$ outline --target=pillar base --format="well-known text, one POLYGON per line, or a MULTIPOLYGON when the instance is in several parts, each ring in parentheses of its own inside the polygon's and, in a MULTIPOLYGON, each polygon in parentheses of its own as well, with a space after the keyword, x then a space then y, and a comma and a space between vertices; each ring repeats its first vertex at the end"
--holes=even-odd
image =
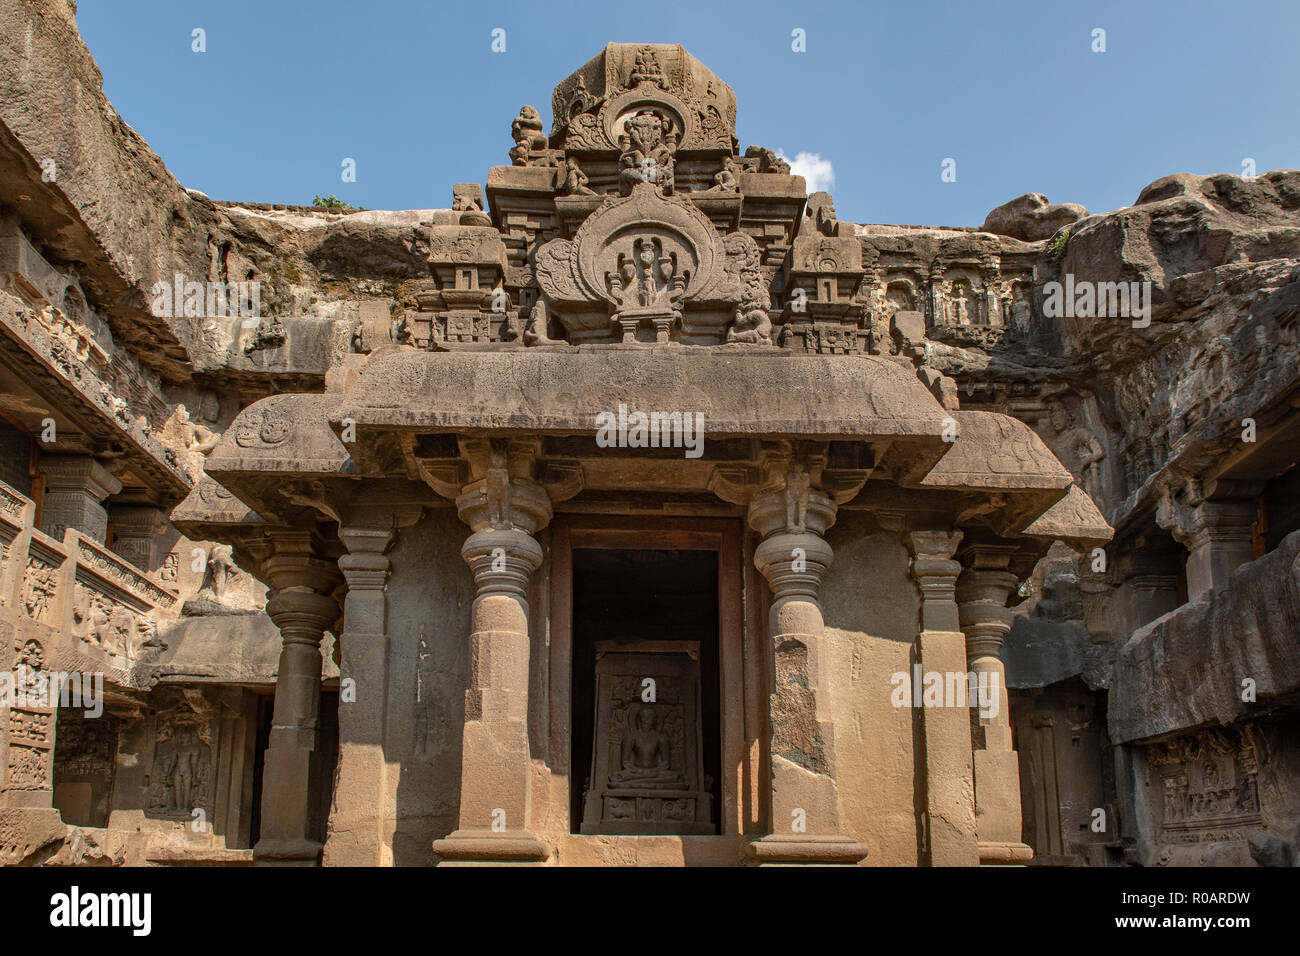
MULTIPOLYGON (((0 806, 0 866, 28 865, 41 862, 56 851, 66 837, 68 828, 62 821, 59 811, 48 804, 44 807, 24 806, 0 806)), ((36 791, 49 797, 50 791, 36 791)), ((10 793, 4 796, 14 796, 10 793)))
POLYGON ((1024 865, 1032 860, 1034 853, 1033 849, 1025 843, 1007 843, 981 842, 978 844, 980 865, 1024 865))
POLYGON ((868 854, 868 848, 846 836, 832 835, 801 835, 797 837, 782 835, 769 835, 746 846, 746 853, 758 866, 777 865, 858 865, 868 854))
POLYGON ((256 844, 253 855, 255 865, 298 866, 318 866, 323 844, 315 841, 305 840, 269 840, 263 839, 256 844))
POLYGON ((433 842, 432 849, 440 857, 439 866, 492 865, 543 865, 550 860, 552 849, 549 843, 524 830, 461 829, 453 832, 448 837, 433 842))

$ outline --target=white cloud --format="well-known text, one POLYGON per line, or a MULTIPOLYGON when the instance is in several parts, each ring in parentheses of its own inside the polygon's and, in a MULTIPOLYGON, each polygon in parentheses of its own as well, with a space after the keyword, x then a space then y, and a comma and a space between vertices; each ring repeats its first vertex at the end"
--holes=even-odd
POLYGON ((835 183, 835 176, 831 159, 822 160, 820 154, 803 151, 798 152, 792 160, 781 150, 777 150, 777 155, 790 163, 792 174, 805 177, 808 192, 831 191, 835 183))

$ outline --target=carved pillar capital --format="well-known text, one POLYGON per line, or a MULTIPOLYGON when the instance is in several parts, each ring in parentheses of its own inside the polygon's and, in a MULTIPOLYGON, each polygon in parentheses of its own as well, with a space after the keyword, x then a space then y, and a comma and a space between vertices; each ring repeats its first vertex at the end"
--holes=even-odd
POLYGON ((517 530, 530 536, 545 527, 550 521, 553 514, 551 499, 544 487, 530 479, 510 478, 503 470, 492 469, 484 478, 466 485, 461 493, 455 500, 459 516, 475 532, 487 529, 502 530, 517 530))
POLYGON ((1007 603, 1012 590, 1018 585, 1020 579, 1008 569, 1016 551, 1015 545, 994 545, 971 543, 961 555, 964 568, 957 581, 955 595, 959 608, 959 621, 967 640, 968 660, 974 670, 977 663, 987 658, 999 658, 1004 636, 1011 629, 1012 615, 1007 603))
POLYGON ((915 530, 905 534, 905 541, 912 552, 911 573, 922 595, 922 630, 955 632, 960 629, 955 600, 956 579, 961 571, 961 564, 953 558, 964 534, 959 530, 915 530))
POLYGON ((390 528, 381 529, 349 527, 339 529, 339 537, 349 552, 339 558, 338 565, 347 582, 350 592, 354 590, 383 590, 390 570, 390 559, 385 555, 395 538, 396 532, 390 528))
POLYGON ((162 509, 150 506, 134 506, 113 506, 110 511, 114 529, 114 537, 112 548, 116 553, 147 574, 156 570, 155 539, 165 531, 167 526, 162 509))
POLYGON ((1157 522, 1190 551, 1186 570, 1189 601, 1200 599, 1228 588, 1233 570, 1253 557, 1253 525, 1258 516, 1258 496, 1261 486, 1256 483, 1230 482, 1212 482, 1203 488, 1198 482, 1189 482, 1182 492, 1176 494, 1166 489, 1155 513, 1157 522))
POLYGON ((78 530, 100 544, 104 543, 107 530, 107 513, 101 503, 106 498, 121 491, 123 485, 91 455, 51 454, 40 456, 39 466, 46 488, 41 507, 41 531, 60 539, 67 528, 78 530))

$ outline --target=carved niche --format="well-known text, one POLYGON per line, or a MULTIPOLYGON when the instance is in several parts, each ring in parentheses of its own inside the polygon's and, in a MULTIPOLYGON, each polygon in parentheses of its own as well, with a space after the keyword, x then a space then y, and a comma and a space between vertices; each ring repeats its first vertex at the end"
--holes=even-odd
POLYGON ((581 827, 583 834, 708 834, 716 832, 712 820, 711 782, 703 770, 698 642, 682 641, 600 642, 596 646, 596 705, 593 756, 581 827))
POLYGON ((15 642, 11 681, 16 698, 7 715, 7 757, 2 788, 9 790, 47 790, 51 788, 51 771, 55 709, 41 704, 48 703, 48 679, 45 670, 45 650, 38 640, 20 638, 15 642))
POLYGON ((199 691, 183 691, 172 703, 159 711, 155 721, 155 740, 151 771, 146 780, 149 816, 192 819, 194 809, 202 809, 210 820, 213 815, 214 803, 213 782, 213 743, 215 732, 212 707, 199 691))
POLYGON ((647 45, 638 47, 610 44, 600 59, 557 85, 553 95, 554 134, 562 132, 567 149, 604 151, 617 148, 627 121, 650 109, 661 119, 672 124, 683 150, 735 150, 736 101, 732 90, 692 59, 680 45, 647 45))
POLYGON ((536 254, 536 279, 549 316, 564 327, 572 344, 601 341, 679 341, 702 345, 720 342, 737 306, 756 297, 767 301, 760 275, 758 246, 749 235, 737 232, 720 237, 708 218, 688 199, 662 196, 653 183, 638 182, 627 197, 608 199, 587 218, 571 240, 556 237, 542 246, 536 254))
POLYGON ((1217 728, 1155 744, 1148 751, 1149 764, 1157 771, 1160 787, 1157 796, 1160 819, 1160 841, 1169 844, 1242 842, 1263 825, 1257 783, 1259 768, 1254 746, 1248 738, 1233 728, 1217 728))

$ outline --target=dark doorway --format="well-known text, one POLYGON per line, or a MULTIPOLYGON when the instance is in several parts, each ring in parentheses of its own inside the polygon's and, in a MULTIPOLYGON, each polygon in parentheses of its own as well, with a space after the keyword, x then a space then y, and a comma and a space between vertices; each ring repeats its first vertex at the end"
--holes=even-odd
POLYGON ((596 644, 600 642, 634 643, 656 641, 698 641, 700 677, 700 749, 712 805, 712 832, 718 832, 721 780, 718 551, 710 550, 631 550, 574 548, 572 552, 572 604, 571 765, 574 785, 570 789, 570 832, 580 833, 584 796, 590 783, 595 730, 596 644))

